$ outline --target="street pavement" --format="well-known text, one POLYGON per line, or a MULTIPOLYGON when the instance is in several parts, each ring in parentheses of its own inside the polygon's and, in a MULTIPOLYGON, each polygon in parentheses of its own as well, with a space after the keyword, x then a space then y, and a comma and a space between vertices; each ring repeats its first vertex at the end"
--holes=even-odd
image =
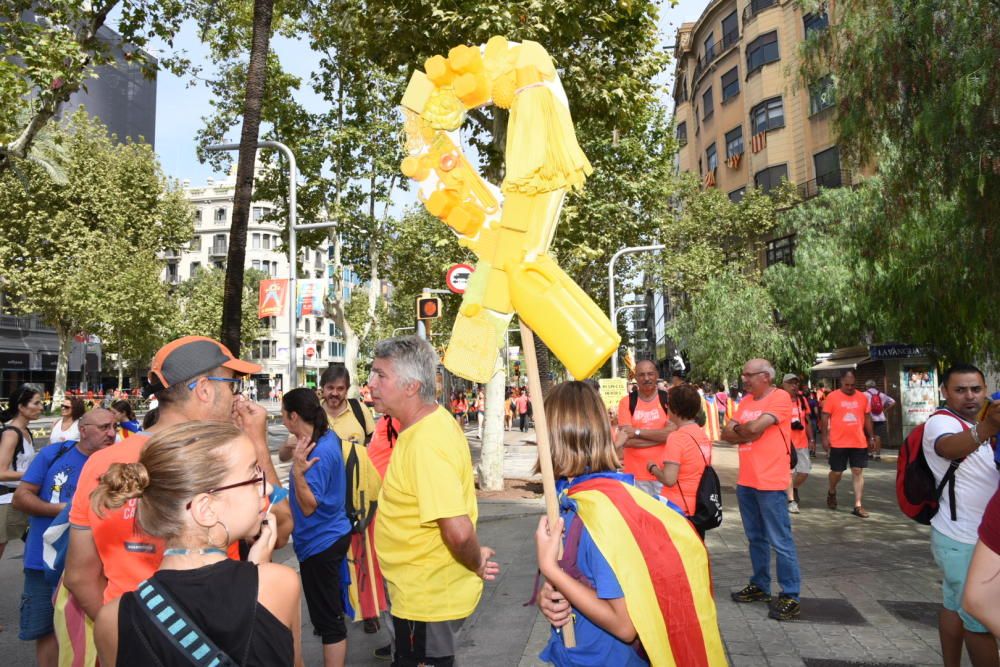
MULTIPOLYGON (((728 657, 734 666, 885 667, 941 665, 935 617, 940 603, 940 576, 930 553, 928 529, 905 518, 894 504, 895 461, 874 462, 866 474, 865 506, 872 514, 868 520, 852 516, 853 494, 847 477, 839 487, 840 510, 830 511, 825 506, 827 464, 823 456, 814 460, 814 472, 801 491, 802 513, 792 518, 803 578, 802 619, 783 623, 768 619, 765 604, 741 605, 731 601, 728 594, 746 584, 751 569, 735 499, 737 450, 727 445, 718 445, 713 460, 722 481, 725 507, 723 525, 707 535, 720 626, 728 657)), ((480 501, 479 535, 482 543, 494 547, 502 570, 496 581, 487 583, 478 610, 463 624, 458 643, 458 663, 467 666, 530 666, 543 664, 536 658, 548 638, 548 625, 535 608, 522 606, 531 593, 536 569, 532 535, 543 507, 540 497, 517 498, 512 494, 484 494, 480 501)), ((18 604, 22 584, 20 543, 11 543, 0 564, 0 651, 5 665, 33 665, 33 646, 17 640, 18 604)), ((535 461, 533 435, 514 431, 505 433, 505 478, 539 481, 530 473, 535 461)), ((373 649, 390 641, 384 629, 375 635, 364 635, 360 623, 351 623, 348 635, 348 665, 384 665, 372 656, 373 649)), ((320 641, 314 636, 303 604, 303 650, 307 665, 322 665, 320 641)), ((288 435, 278 423, 268 428, 273 451, 288 435)), ((275 553, 275 561, 298 567, 290 546, 275 553)), ((467 430, 474 463, 479 458, 479 442, 473 429, 467 430)))

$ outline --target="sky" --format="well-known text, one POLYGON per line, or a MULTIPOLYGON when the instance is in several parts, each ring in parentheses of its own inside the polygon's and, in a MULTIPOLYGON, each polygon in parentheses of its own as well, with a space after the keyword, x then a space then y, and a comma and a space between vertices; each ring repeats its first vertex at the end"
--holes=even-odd
MULTIPOLYGON (((157 84, 157 110, 155 147, 167 176, 181 180, 189 179, 193 185, 204 184, 208 177, 219 177, 209 165, 199 163, 195 154, 196 136, 203 123, 203 118, 211 114, 211 95, 204 85, 193 85, 166 72, 159 72, 157 84)), ((302 87, 296 97, 309 109, 321 108, 322 102, 312 91, 307 79, 317 59, 306 44, 285 38, 275 38, 271 44, 287 70, 303 79, 302 87)), ((660 30, 663 45, 672 44, 678 26, 684 22, 695 21, 710 0, 680 0, 675 7, 661 8, 660 30)), ((198 40, 193 24, 186 24, 174 43, 176 48, 185 49, 193 62, 204 64, 206 70, 211 71, 207 51, 198 40)), ((227 141, 238 142, 240 127, 231 128, 227 141)))

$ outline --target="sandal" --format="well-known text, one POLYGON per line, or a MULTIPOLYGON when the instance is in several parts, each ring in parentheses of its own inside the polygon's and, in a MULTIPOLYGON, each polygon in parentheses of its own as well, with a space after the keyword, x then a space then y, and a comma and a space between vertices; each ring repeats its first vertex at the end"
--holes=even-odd
POLYGON ((828 508, 832 510, 837 509, 837 499, 836 492, 831 492, 833 493, 828 492, 826 502, 828 508))
POLYGON ((852 514, 860 518, 868 518, 869 514, 861 505, 853 507, 852 514))

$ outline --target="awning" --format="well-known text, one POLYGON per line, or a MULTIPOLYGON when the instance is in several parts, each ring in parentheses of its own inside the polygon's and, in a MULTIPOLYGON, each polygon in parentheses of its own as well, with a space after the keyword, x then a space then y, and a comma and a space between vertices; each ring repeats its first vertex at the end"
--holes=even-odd
POLYGON ((860 364, 870 360, 870 356, 866 354, 867 355, 846 357, 835 359, 828 359, 811 367, 811 371, 815 372, 832 371, 837 371, 845 369, 855 369, 860 364))

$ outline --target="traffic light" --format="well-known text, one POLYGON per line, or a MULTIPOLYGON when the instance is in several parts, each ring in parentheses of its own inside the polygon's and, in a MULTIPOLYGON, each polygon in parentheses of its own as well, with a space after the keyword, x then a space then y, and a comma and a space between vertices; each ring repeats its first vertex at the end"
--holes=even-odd
POLYGON ((437 297, 422 297, 417 297, 417 320, 431 320, 441 318, 441 300, 437 297))

